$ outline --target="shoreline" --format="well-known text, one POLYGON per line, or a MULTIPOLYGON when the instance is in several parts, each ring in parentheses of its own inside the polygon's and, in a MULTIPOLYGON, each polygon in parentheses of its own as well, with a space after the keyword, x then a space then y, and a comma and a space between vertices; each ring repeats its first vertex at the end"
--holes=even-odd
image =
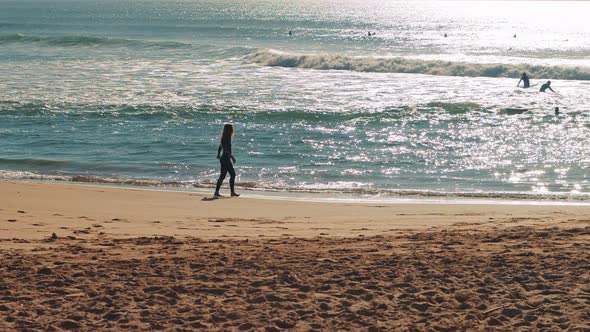
MULTIPOLYGON (((343 192, 325 190, 325 192, 320 191, 256 190, 246 187, 240 187, 238 183, 236 188, 245 194, 244 198, 286 201, 316 202, 331 203, 362 204, 380 203, 385 204, 416 204, 503 205, 564 206, 590 206, 590 195, 586 199, 586 194, 579 194, 578 198, 572 198, 571 194, 565 193, 552 193, 544 198, 540 195, 518 192, 492 192, 486 193, 448 192, 425 191, 421 193, 417 190, 401 190, 401 192, 409 192, 418 194, 381 195, 381 194, 374 195, 355 193, 349 191, 343 192), (507 195, 507 197, 497 197, 502 195, 507 195)), ((123 183, 73 181, 69 180, 18 179, 0 178, 0 183, 27 183, 58 184, 79 186, 111 188, 164 192, 175 192, 208 195, 215 187, 198 187, 142 184, 138 185, 123 183)))

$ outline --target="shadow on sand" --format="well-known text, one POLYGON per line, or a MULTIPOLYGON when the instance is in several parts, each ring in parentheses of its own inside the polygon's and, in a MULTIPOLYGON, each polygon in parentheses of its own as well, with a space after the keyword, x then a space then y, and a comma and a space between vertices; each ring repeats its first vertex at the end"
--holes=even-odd
POLYGON ((219 199, 223 199, 225 197, 216 196, 212 196, 210 197, 206 197, 202 198, 202 201, 214 201, 219 199))

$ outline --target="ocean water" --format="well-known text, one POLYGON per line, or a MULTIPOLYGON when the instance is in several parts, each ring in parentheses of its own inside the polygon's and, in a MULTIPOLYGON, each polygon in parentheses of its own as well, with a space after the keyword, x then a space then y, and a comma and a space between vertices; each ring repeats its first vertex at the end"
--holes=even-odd
POLYGON ((327 196, 350 192, 361 198, 421 196, 512 197, 544 199, 590 200, 590 30, 587 26, 588 1, 489 1, 215 0, 102 0, 0 0, 0 179, 30 179, 211 189, 220 170, 215 151, 223 123, 235 124, 234 150, 240 190, 292 192, 320 192, 327 196), (534 87, 526 89, 515 88, 522 71, 528 72, 534 87), (539 86, 549 79, 556 93, 538 93, 539 86))

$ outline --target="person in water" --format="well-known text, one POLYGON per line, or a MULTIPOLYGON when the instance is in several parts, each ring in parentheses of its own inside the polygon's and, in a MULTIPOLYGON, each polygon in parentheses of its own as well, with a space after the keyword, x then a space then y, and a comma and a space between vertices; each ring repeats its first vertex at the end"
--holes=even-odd
POLYGON ((543 84, 540 89, 539 91, 541 92, 545 92, 548 89, 552 91, 552 92, 556 92, 549 86, 551 85, 551 81, 547 81, 547 83, 543 84))
POLYGON ((221 186, 228 172, 230 174, 230 178, 229 182, 230 184, 231 196, 240 196, 235 191, 235 180, 236 174, 232 162, 236 164, 236 160, 232 154, 231 141, 234 135, 234 130, 232 124, 225 124, 223 128, 218 149, 217 159, 221 160, 220 161, 221 167, 221 172, 218 180, 217 181, 216 188, 214 196, 219 197, 221 196, 219 192, 221 186))
POLYGON ((517 87, 519 86, 521 81, 523 82, 523 88, 529 88, 530 86, 530 82, 528 77, 526 73, 523 73, 517 85, 517 87))

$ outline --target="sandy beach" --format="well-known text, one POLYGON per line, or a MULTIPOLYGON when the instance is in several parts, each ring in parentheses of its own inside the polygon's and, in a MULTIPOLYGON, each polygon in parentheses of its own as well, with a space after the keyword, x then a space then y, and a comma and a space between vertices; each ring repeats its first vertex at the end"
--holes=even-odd
POLYGON ((245 197, 216 199, 204 194, 64 184, 0 181, 0 330, 72 330, 93 331, 116 330, 224 331, 228 330, 261 331, 379 331, 512 330, 585 331, 590 329, 590 206, 565 205, 333 203, 249 198, 245 197))

